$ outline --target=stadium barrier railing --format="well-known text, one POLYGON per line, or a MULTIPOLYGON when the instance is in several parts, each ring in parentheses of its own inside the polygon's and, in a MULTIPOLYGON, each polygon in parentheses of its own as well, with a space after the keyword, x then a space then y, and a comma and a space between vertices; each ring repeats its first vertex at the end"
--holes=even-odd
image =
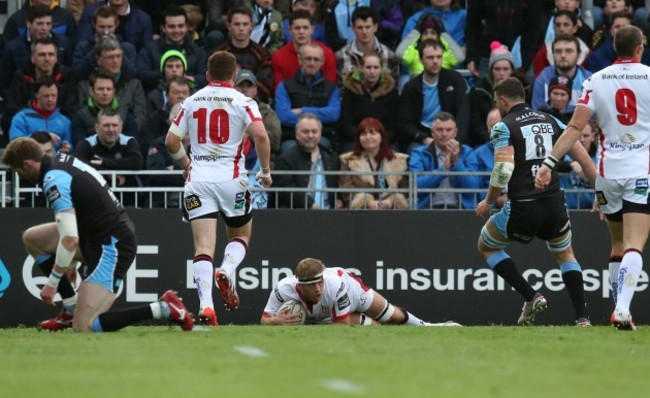
MULTIPOLYGON (((478 203, 488 188, 456 188, 452 187, 418 188, 417 183, 418 177, 428 175, 457 176, 468 176, 473 175, 481 177, 489 176, 490 172, 457 172, 453 171, 439 172, 364 172, 363 175, 400 175, 407 179, 408 187, 392 189, 368 188, 350 188, 328 187, 320 189, 313 188, 281 187, 273 186, 266 190, 254 181, 254 172, 249 177, 249 188, 253 196, 253 206, 259 209, 295 208, 298 195, 305 197, 319 192, 325 195, 333 193, 335 200, 342 199, 344 195, 363 192, 372 194, 401 193, 407 198, 409 210, 416 210, 419 196, 424 195, 449 194, 456 195, 457 203, 462 203, 462 196, 471 195, 473 203, 478 203), (281 194, 286 200, 280 201, 281 194), (286 198, 288 192, 288 204, 286 198)), ((150 186, 146 184, 151 177, 162 176, 182 176, 181 171, 174 170, 108 171, 100 171, 105 177, 108 184, 117 197, 128 207, 143 208, 181 208, 184 190, 182 186, 150 186), (120 186, 120 181, 129 176, 133 176, 136 182, 135 186, 120 186)), ((0 171, 0 177, 3 183, 0 192, 3 207, 40 207, 45 205, 40 187, 26 185, 17 175, 13 175, 10 183, 6 171, 0 171)), ((320 172, 302 171, 272 171, 273 177, 314 175, 319 174, 323 176, 361 175, 359 173, 347 171, 324 171, 320 172)), ((434 206, 431 199, 427 208, 422 210, 462 210, 461 206, 434 206)), ((565 189, 566 194, 585 193, 582 189, 565 189)))

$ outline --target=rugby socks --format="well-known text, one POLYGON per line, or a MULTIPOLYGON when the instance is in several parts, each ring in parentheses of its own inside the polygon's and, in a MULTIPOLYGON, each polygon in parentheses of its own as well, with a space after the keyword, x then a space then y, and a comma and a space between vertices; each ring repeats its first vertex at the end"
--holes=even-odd
POLYGON ((527 302, 533 300, 536 292, 528 283, 519 272, 516 266, 510 257, 503 251, 499 251, 492 254, 487 260, 488 265, 502 278, 516 290, 527 302))
POLYGON ((92 321, 92 332, 112 332, 142 321, 155 318, 150 304, 126 309, 114 310, 101 314, 92 321))
POLYGON ((232 280, 236 274, 236 269, 246 256, 247 249, 247 245, 242 239, 234 238, 229 242, 225 248, 223 261, 221 265, 221 269, 225 271, 232 280))
POLYGON ((587 317, 586 312, 586 303, 584 297, 584 288, 582 271, 580 265, 576 262, 563 262, 560 266, 562 277, 572 302, 576 316, 576 319, 587 317))
POLYGON ((618 278, 622 257, 623 256, 611 256, 609 260, 609 264, 608 266, 609 270, 610 288, 610 295, 615 305, 616 305, 617 301, 618 287, 618 278))
POLYGON ((406 319, 404 323, 402 324, 406 325, 417 326, 421 326, 425 324, 425 322, 417 317, 411 313, 402 308, 402 310, 405 314, 406 315, 406 319))
POLYGON ((214 277, 213 270, 212 258, 202 253, 201 255, 195 256, 193 262, 193 271, 194 281, 196 285, 200 302, 200 308, 202 309, 207 307, 214 308, 214 305, 212 295, 213 281, 214 277))
MULTIPOLYGON (((65 307, 66 299, 74 298, 74 302, 76 302, 76 293, 69 280, 64 274, 59 283, 57 290, 61 297, 64 301, 64 308, 66 312, 73 313, 74 311, 74 304, 72 308, 72 311, 68 311, 65 307)), ((47 277, 52 272, 55 260, 55 256, 51 254, 46 254, 35 257, 35 264, 47 277)))
POLYGON ((629 311, 630 304, 642 270, 643 260, 640 252, 635 249, 628 249, 625 252, 621 262, 618 277, 618 291, 616 309, 621 310, 629 311))

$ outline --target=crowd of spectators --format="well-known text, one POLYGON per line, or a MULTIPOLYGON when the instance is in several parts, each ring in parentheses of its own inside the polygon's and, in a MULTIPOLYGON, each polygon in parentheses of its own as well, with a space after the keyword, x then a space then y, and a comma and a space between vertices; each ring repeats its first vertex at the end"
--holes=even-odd
MULTIPOLYGON (((207 56, 222 49, 234 53, 240 68, 234 87, 258 102, 271 140, 274 169, 312 171, 315 175, 278 176, 273 187, 311 188, 312 193, 282 191, 264 198, 272 206, 303 208, 407 209, 409 200, 402 191, 409 186, 408 178, 396 178, 400 171, 437 171, 443 174, 418 176, 417 188, 443 190, 419 195, 417 208, 473 208, 482 196, 446 192, 445 188, 487 188, 487 179, 470 173, 489 171, 492 151, 488 132, 499 116, 493 105, 492 87, 499 81, 513 75, 523 82, 531 108, 548 112, 564 122, 569 121, 585 78, 616 61, 611 39, 619 27, 635 23, 645 31, 649 26, 644 0, 593 0, 593 8, 583 9, 580 0, 503 1, 499 0, 144 0, 25 0, 23 6, 6 20, 0 41, 0 148, 15 137, 50 134, 55 151, 75 154, 97 168, 119 170, 170 170, 174 168, 161 143, 179 103, 207 84, 205 73, 207 56), (350 171, 346 176, 318 176, 318 171, 350 171), (323 188, 355 188, 351 193, 324 193, 323 188)), ((181 180, 158 175, 147 179, 119 178, 120 184, 158 186, 183 184, 181 180)), ((574 189, 585 185, 573 161, 565 159, 565 187, 574 189)), ((599 126, 594 122, 585 133, 584 145, 594 154, 593 141, 599 126)), ((254 170, 256 163, 251 141, 244 142, 247 166, 254 170)), ((569 206, 581 207, 590 198, 579 196, 569 206)), ((644 53, 643 63, 650 64, 650 52, 644 53)))

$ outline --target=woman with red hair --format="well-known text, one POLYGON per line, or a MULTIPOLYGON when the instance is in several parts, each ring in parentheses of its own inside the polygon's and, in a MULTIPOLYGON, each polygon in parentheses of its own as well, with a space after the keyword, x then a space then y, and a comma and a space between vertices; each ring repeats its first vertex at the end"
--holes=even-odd
POLYGON ((354 192, 342 195, 343 202, 351 209, 408 209, 408 203, 405 195, 395 190, 408 187, 408 176, 404 174, 407 170, 407 155, 393 151, 388 141, 386 132, 382 123, 376 118, 369 117, 362 120, 357 127, 357 132, 352 151, 341 155, 341 171, 351 171, 352 173, 340 176, 339 184, 340 188, 372 189, 374 192, 354 192), (398 172, 403 174, 392 174, 398 172))

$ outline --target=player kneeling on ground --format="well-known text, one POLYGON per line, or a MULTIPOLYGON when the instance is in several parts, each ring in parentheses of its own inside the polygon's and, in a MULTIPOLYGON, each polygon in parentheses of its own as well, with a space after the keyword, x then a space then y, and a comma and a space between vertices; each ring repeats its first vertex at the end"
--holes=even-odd
POLYGON ((281 279, 270 295, 261 320, 261 325, 289 325, 302 323, 302 315, 298 313, 290 314, 287 310, 279 311, 283 303, 292 300, 299 302, 303 305, 306 315, 305 323, 314 324, 355 324, 360 325, 395 324, 403 324, 415 326, 462 326, 452 321, 436 324, 427 323, 402 308, 393 306, 381 295, 365 285, 363 281, 353 274, 340 267, 326 267, 319 259, 305 258, 298 263, 294 275, 281 279))
POLYGON ((74 157, 63 154, 53 159, 47 156, 39 144, 31 138, 17 138, 8 145, 3 156, 3 161, 24 180, 39 184, 55 214, 56 224, 47 224, 42 228, 50 230, 49 238, 40 242, 54 257, 53 266, 46 284, 42 289, 40 295, 45 304, 54 305, 54 300, 60 280, 76 263, 73 258, 79 249, 85 264, 80 271, 82 279, 78 294, 72 325, 75 332, 93 332, 114 331, 143 320, 167 318, 171 321, 181 325, 183 330, 193 330, 193 321, 179 297, 172 291, 167 291, 160 300, 144 306, 110 311, 118 290, 136 255, 137 245, 134 226, 120 203, 108 187, 103 177, 92 167, 74 157))

